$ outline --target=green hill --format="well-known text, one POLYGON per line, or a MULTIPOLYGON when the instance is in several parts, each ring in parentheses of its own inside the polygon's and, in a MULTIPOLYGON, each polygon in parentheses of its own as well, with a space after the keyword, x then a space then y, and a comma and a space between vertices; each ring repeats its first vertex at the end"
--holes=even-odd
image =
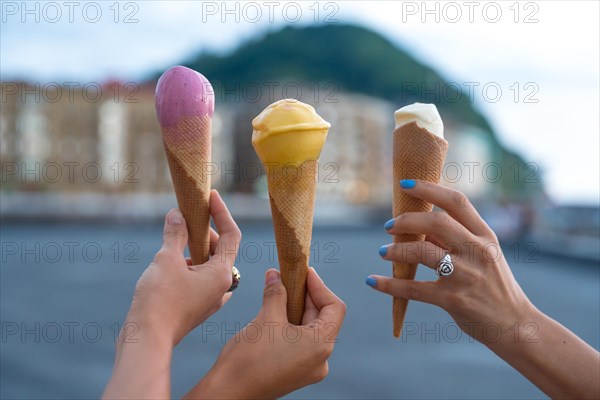
POLYGON ((183 64, 200 71, 213 82, 225 82, 229 89, 238 84, 242 87, 251 82, 280 81, 306 82, 313 84, 317 81, 332 82, 341 90, 387 99, 399 106, 417 101, 434 103, 441 109, 451 112, 459 120, 482 128, 491 132, 491 128, 483 116, 473 108, 466 93, 455 101, 459 94, 433 69, 423 64, 379 34, 362 27, 336 24, 305 27, 287 27, 245 43, 232 53, 224 56, 204 53, 183 64), (427 92, 439 88, 438 93, 427 92))
MULTIPOLYGON (((485 117, 475 109, 466 93, 460 95, 440 74, 382 36, 366 28, 352 25, 335 24, 300 27, 287 27, 247 41, 229 54, 221 55, 205 52, 190 58, 184 65, 201 72, 210 79, 218 95, 223 95, 225 87, 229 93, 234 88, 245 88, 254 85, 263 86, 265 82, 279 82, 281 87, 287 82, 305 83, 310 86, 317 82, 332 83, 341 91, 358 93, 389 100, 398 107, 417 101, 436 104, 442 114, 451 115, 453 120, 478 127, 498 149, 499 162, 507 169, 516 162, 524 163, 519 156, 502 147, 485 117)), ((506 173, 502 180, 502 191, 510 197, 531 196, 541 192, 541 185, 527 186, 509 179, 506 173)))

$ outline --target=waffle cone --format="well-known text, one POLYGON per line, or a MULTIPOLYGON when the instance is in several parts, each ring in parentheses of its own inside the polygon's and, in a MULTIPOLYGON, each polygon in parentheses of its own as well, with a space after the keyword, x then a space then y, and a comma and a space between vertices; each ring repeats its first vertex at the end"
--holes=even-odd
POLYGON ((161 127, 163 134, 163 141, 179 207, 186 221, 189 236, 188 245, 192 261, 194 265, 202 264, 208 261, 210 244, 209 227, 210 211, 209 207, 210 185, 210 176, 206 173, 208 164, 211 160, 211 117, 187 117, 180 120, 176 125, 168 127, 161 127))
POLYGON ((317 167, 317 160, 303 162, 299 167, 291 167, 272 169, 267 170, 269 194, 280 269, 282 281, 287 291, 287 314, 289 323, 300 325, 303 319, 306 291, 306 283, 310 253, 316 185, 317 167))
MULTIPOLYGON (((399 181, 403 179, 417 179, 435 183, 439 183, 448 146, 447 142, 443 139, 418 126, 415 121, 395 129, 393 136, 393 218, 405 212, 431 212, 433 207, 431 203, 409 196, 400 189, 399 181)), ((393 297, 393 333, 396 338, 400 336, 407 307, 408 300, 393 297)), ((417 264, 412 264, 393 262, 393 277, 400 279, 414 279, 416 272, 417 264)), ((403 242, 421 241, 425 239, 425 234, 401 234, 394 237, 394 243, 403 242)))

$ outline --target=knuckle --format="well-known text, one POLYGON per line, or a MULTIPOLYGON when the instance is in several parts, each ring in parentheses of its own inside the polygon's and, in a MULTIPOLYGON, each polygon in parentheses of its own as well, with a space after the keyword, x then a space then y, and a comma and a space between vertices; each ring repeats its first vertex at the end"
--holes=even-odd
POLYGON ((495 242, 491 242, 483 243, 479 243, 479 247, 481 254, 482 261, 487 265, 492 265, 499 261, 500 257, 501 259, 502 252, 499 245, 495 242))
POLYGON ((462 208, 467 207, 470 205, 470 201, 464 193, 456 190, 452 192, 451 197, 452 204, 458 207, 462 208))
POLYGON ((163 237, 164 239, 171 238, 186 238, 187 236, 187 231, 183 229, 177 229, 167 228, 163 233, 163 237))
POLYGON ((232 274, 230 273, 220 273, 217 281, 218 286, 225 292, 226 291, 231 287, 232 283, 232 274))
POLYGON ((436 212, 434 213, 433 214, 433 222, 436 228, 438 229, 442 229, 446 227, 449 223, 450 219, 449 215, 444 212, 436 212))
POLYGON ((323 361, 321 362, 326 362, 327 360, 331 355, 333 351, 333 347, 328 344, 323 344, 321 345, 320 345, 317 351, 316 358, 318 360, 323 361))
POLYGON ((240 229, 236 224, 234 228, 232 228, 231 235, 232 239, 237 243, 238 243, 241 241, 242 237, 242 233, 240 229))
POLYGON ((314 378, 314 382, 317 383, 322 381, 328 376, 329 370, 328 364, 326 361, 321 367, 317 368, 315 374, 314 378))
POLYGON ((484 233, 480 236, 485 240, 492 242, 499 243, 498 237, 497 236, 493 229, 491 228, 487 222, 483 221, 484 229, 484 233))
POLYGON ((265 299, 277 296, 282 296, 286 295, 285 287, 281 284, 273 284, 264 289, 263 298, 265 299))
POLYGON ((490 240, 497 244, 499 241, 497 236, 495 232, 488 226, 489 232, 487 232, 487 236, 489 239, 490 240))
POLYGON ((420 289, 411 283, 409 284, 408 284, 405 290, 406 295, 408 299, 419 300, 420 300, 421 296, 420 289))

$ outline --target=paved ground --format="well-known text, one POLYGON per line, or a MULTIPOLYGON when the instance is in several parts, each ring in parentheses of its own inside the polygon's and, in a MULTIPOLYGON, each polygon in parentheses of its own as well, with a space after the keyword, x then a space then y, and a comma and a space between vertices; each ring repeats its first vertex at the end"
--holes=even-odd
MULTIPOLYGON (((155 225, 31 225, 19 226, 6 224, 0 228, 3 260, 0 272, 2 336, 0 398, 42 399, 50 398, 71 399, 98 398, 110 374, 114 352, 114 335, 127 310, 135 282, 160 245, 161 226, 155 225)), ((378 258, 377 248, 388 240, 381 225, 358 228, 316 228, 314 264, 326 282, 348 305, 347 319, 330 364, 331 373, 325 381, 292 394, 289 398, 528 398, 543 397, 541 392, 480 344, 471 342, 463 333, 460 338, 446 313, 432 306, 411 302, 406 320, 420 332, 395 340, 391 336, 390 299, 366 287, 363 279, 371 272, 389 272, 390 266, 378 258)), ((600 283, 598 265, 569 259, 555 259, 535 252, 526 242, 505 249, 518 280, 537 306, 566 325, 595 347, 599 347, 600 283)), ((271 227, 263 224, 247 224, 241 227, 245 233, 239 267, 243 275, 243 282, 230 303, 209 321, 211 328, 218 327, 219 334, 200 327, 176 349, 173 362, 173 395, 180 396, 209 368, 222 346, 222 336, 228 339, 238 323, 241 327, 255 315, 260 306, 264 271, 275 262, 271 258, 273 237, 271 227)), ((419 278, 433 277, 431 271, 422 270, 419 278)))

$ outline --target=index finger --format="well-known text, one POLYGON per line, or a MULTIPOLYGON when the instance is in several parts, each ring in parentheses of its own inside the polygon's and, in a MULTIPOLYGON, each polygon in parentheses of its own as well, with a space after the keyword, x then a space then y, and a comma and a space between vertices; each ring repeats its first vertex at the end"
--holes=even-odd
POLYGON ((343 301, 336 296, 324 283, 313 268, 309 268, 307 280, 307 291, 314 304, 319 311, 318 315, 316 319, 324 323, 333 323, 337 330, 339 330, 345 317, 346 310, 346 306, 343 301))
POLYGON ((419 180, 402 180, 399 184, 404 192, 409 195, 426 201, 437 206, 446 211, 449 215, 475 235, 479 236, 483 236, 489 233, 490 229, 466 196, 462 192, 442 186, 442 185, 419 180))

